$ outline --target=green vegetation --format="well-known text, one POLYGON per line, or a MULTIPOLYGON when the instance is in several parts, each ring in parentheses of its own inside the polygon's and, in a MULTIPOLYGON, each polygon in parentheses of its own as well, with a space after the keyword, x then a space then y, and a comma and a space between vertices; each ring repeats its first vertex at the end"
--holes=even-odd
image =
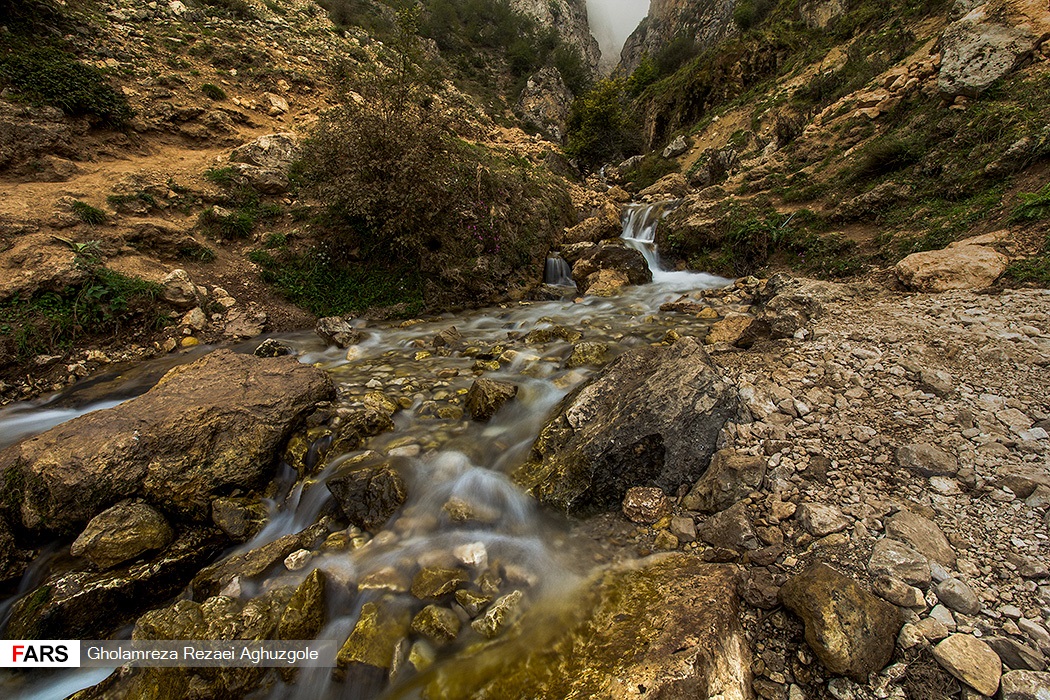
POLYGON ((253 251, 248 257, 262 267, 262 279, 273 286, 290 301, 318 316, 328 316, 362 312, 375 307, 399 307, 399 315, 408 316, 416 315, 423 310, 423 286, 419 271, 411 268, 392 268, 351 261, 341 260, 339 254, 333 255, 326 244, 298 253, 281 250, 273 253, 261 250, 253 251))
POLYGON ((1027 222, 1043 220, 1050 217, 1050 182, 1039 191, 1034 193, 1024 193, 1020 195, 1020 202, 1013 211, 1010 218, 1014 222, 1027 222))
POLYGON ((80 244, 73 247, 77 250, 77 265, 82 273, 82 281, 59 291, 41 291, 29 298, 16 297, 0 305, 0 357, 6 358, 5 364, 23 363, 40 354, 62 354, 77 342, 92 337, 112 337, 128 329, 159 328, 167 323, 167 317, 161 314, 156 302, 161 290, 159 285, 119 274, 103 267, 94 252, 97 246, 80 244))
POLYGON ((176 257, 180 260, 205 263, 214 261, 216 257, 215 251, 206 246, 195 243, 188 243, 176 249, 176 257))
POLYGON ((119 208, 129 205, 135 204, 140 202, 150 207, 156 206, 156 199, 152 194, 146 191, 140 191, 132 194, 111 195, 107 196, 107 202, 115 208, 119 208))
POLYGON ((200 89, 202 94, 203 94, 210 99, 217 101, 225 100, 227 96, 224 90, 220 87, 211 83, 203 83, 200 89))
POLYGON ((90 225, 100 225, 106 222, 107 218, 105 212, 86 203, 76 199, 70 206, 74 215, 83 222, 90 225))
POLYGON ((642 145, 625 103, 625 86, 621 79, 605 79, 597 83, 595 87, 574 101, 569 120, 565 153, 576 160, 585 168, 594 169, 607 162, 613 162, 640 151, 642 145))
POLYGON ((751 29, 759 24, 769 13, 775 4, 775 0, 740 0, 734 9, 733 16, 734 21, 741 30, 746 31, 751 29))
POLYGON ((279 204, 263 202, 260 195, 236 169, 231 167, 209 169, 204 173, 205 179, 223 188, 223 197, 219 205, 205 209, 198 218, 198 228, 207 235, 222 239, 246 239, 251 237, 257 224, 263 220, 273 220, 281 217, 285 212, 279 204))
POLYGON ((102 126, 122 129, 134 115, 125 97, 110 85, 100 70, 78 60, 69 52, 56 46, 29 46, 15 42, 0 53, 0 82, 12 88, 18 96, 30 102, 57 107, 70 116, 83 116, 102 126))
POLYGON ((632 167, 621 172, 621 176, 630 186, 633 190, 640 191, 650 186, 668 174, 679 171, 679 165, 677 161, 664 158, 657 153, 649 153, 641 161, 632 167))

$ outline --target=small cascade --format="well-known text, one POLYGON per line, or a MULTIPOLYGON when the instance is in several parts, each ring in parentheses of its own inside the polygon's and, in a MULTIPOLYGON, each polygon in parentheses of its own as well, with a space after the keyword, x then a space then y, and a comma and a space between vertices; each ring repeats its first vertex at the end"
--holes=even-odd
POLYGON ((544 278, 544 283, 552 286, 575 287, 576 285, 571 275, 571 269, 566 261, 558 255, 554 255, 546 258, 544 278))
POLYGON ((665 217, 676 209, 679 203, 673 200, 647 204, 634 204, 626 206, 623 221, 623 232, 621 238, 626 244, 642 253, 653 276, 653 283, 660 286, 684 290, 724 287, 729 281, 711 274, 682 271, 670 271, 664 268, 660 260, 656 239, 657 226, 665 217))

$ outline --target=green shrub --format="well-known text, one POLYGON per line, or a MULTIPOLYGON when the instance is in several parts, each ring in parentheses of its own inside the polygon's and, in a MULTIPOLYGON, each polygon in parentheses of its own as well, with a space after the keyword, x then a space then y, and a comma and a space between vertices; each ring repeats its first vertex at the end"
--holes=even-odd
POLYGON ((605 163, 616 161, 631 153, 638 152, 641 148, 637 130, 627 112, 624 103, 624 81, 615 79, 606 79, 599 82, 588 92, 574 100, 569 118, 565 151, 567 155, 578 160, 582 167, 593 169, 605 163))
POLYGON ((99 225, 105 223, 107 219, 105 212, 79 200, 75 200, 71 205, 72 211, 75 216, 83 222, 90 225, 99 225))
POLYGON ((666 159, 655 153, 649 153, 638 164, 622 173, 622 177, 628 182, 635 191, 643 190, 653 184, 666 175, 681 170, 678 162, 672 159, 666 159))
POLYGON ((206 83, 201 86, 201 92, 210 99, 217 101, 225 100, 227 96, 223 89, 216 85, 210 83, 206 83))
POLYGON ((239 210, 220 212, 213 207, 202 212, 198 220, 198 227, 206 234, 217 238, 236 239, 246 239, 252 236, 258 217, 250 210, 239 210))
POLYGON ((852 173, 852 179, 859 182, 869 181, 901 170, 917 163, 921 158, 924 152, 921 145, 909 139, 882 138, 875 141, 863 149, 858 164, 852 173))
POLYGON ((188 243, 179 247, 176 252, 176 257, 181 260, 205 263, 211 262, 216 259, 216 253, 211 248, 194 242, 195 243, 188 243))
POLYGON ((764 20, 775 4, 775 0, 739 0, 736 5, 733 12, 733 19, 736 24, 741 30, 746 31, 755 27, 764 20))
POLYGON ((227 187, 231 186, 240 179, 240 174, 234 167, 223 167, 221 168, 211 168, 204 173, 205 179, 213 184, 223 187, 227 187))
POLYGON ((124 127, 134 114, 125 97, 110 85, 98 69, 75 59, 71 54, 50 46, 30 48, 21 47, 0 57, 0 80, 9 85, 21 96, 31 101, 60 108, 70 116, 84 116, 101 125, 117 128, 124 127))
POLYGON ((1050 182, 1039 191, 1034 193, 1023 193, 1019 195, 1021 201, 1012 212, 1010 218, 1011 222, 1030 222, 1050 218, 1050 182))

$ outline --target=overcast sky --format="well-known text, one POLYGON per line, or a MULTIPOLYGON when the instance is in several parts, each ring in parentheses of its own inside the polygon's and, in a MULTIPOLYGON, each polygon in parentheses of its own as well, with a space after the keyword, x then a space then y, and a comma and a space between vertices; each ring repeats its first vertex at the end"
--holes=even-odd
POLYGON ((603 56, 603 63, 618 61, 621 48, 626 39, 648 12, 649 0, 587 0, 588 16, 592 33, 599 42, 603 56))

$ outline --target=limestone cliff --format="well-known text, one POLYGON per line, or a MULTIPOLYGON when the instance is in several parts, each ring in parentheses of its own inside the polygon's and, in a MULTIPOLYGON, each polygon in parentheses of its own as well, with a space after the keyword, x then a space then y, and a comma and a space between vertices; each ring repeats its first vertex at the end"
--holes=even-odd
POLYGON ((653 56, 674 39, 681 37, 692 37, 699 48, 709 47, 737 31, 737 27, 733 20, 733 13, 738 0, 651 0, 649 15, 639 25, 626 41, 621 53, 620 65, 628 73, 632 72, 639 64, 643 55, 653 56))
POLYGON ((598 42, 590 33, 585 0, 511 0, 510 4, 517 10, 535 19, 544 25, 554 27, 565 42, 578 50, 592 69, 597 67, 600 57, 598 42))

